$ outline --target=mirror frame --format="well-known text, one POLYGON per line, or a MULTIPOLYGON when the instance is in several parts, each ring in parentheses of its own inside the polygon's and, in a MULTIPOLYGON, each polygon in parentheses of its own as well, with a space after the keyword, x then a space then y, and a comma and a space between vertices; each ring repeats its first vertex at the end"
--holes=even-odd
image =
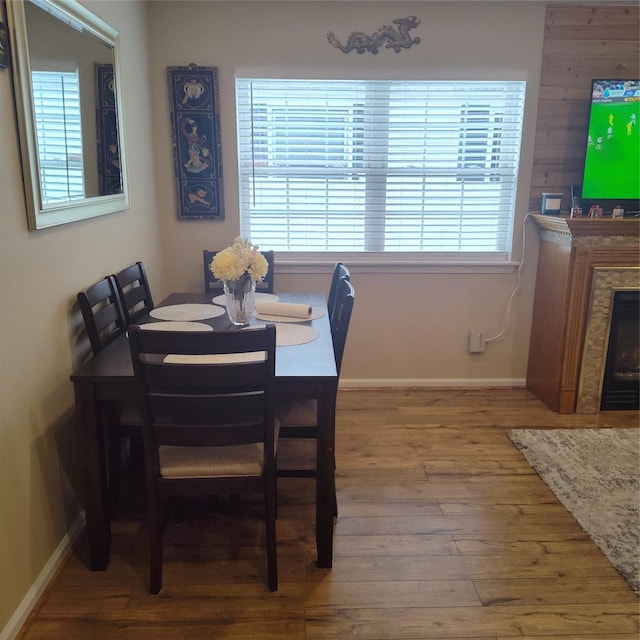
POLYGON ((123 115, 119 42, 119 32, 75 0, 18 0, 6 3, 7 16, 11 42, 13 81, 27 210, 28 230, 37 230, 129 209, 129 201, 123 115), (33 105, 33 97, 31 81, 31 69, 24 2, 31 1, 61 20, 72 23, 79 23, 83 29, 114 50, 114 78, 122 184, 122 193, 71 200, 53 205, 43 205, 39 175, 37 141, 33 105))

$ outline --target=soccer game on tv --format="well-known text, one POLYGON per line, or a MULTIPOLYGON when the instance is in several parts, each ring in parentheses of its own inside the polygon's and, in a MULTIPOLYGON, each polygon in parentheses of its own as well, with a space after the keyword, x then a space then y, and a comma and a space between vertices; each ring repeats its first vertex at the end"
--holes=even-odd
POLYGON ((638 199, 640 195, 640 138, 638 129, 640 117, 640 80, 594 80, 592 86, 591 106, 582 192, 582 197, 586 199, 638 199))

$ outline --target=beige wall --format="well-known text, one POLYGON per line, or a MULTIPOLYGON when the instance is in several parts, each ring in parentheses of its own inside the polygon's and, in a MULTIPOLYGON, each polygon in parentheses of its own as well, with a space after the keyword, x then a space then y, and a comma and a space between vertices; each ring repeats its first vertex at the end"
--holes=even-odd
POLYGON ((78 437, 72 417, 73 390, 68 378, 82 351, 75 346, 80 318, 74 307, 76 292, 100 278, 141 258, 147 265, 152 287, 159 287, 163 265, 158 236, 153 166, 147 62, 145 14, 142 5, 128 2, 114 3, 90 2, 91 9, 120 30, 123 50, 125 125, 130 168, 131 206, 129 211, 35 232, 28 232, 21 179, 18 145, 9 72, 0 70, 0 269, 0 635, 78 515, 78 437))
MULTIPOLYGON (((130 211, 36 232, 27 232, 9 71, 0 72, 0 311, 0 630, 5 628, 76 519, 81 495, 78 484, 77 434, 73 419, 73 391, 68 377, 80 357, 75 343, 81 323, 74 305, 76 292, 104 275, 138 259, 145 261, 157 300, 170 291, 201 289, 201 250, 224 248, 238 232, 233 84, 236 67, 268 67, 302 73, 377 73, 431 78, 506 70, 526 77, 529 83, 524 139, 515 256, 520 258, 520 226, 526 211, 544 27, 544 5, 533 2, 325 2, 113 2, 89 1, 89 7, 121 31, 123 86, 131 200, 130 211), (225 222, 176 221, 165 67, 192 63, 219 66, 226 205, 225 222), (421 18, 421 45, 397 54, 385 50, 377 56, 340 53, 326 42, 326 32, 332 29, 341 40, 352 30, 372 31, 394 18, 413 14, 421 18)), ((514 301, 511 330, 482 355, 470 356, 465 349, 468 329, 484 329, 489 336, 501 330, 508 298, 516 282, 516 273, 440 273, 432 268, 410 273, 387 273, 367 267, 352 268, 358 297, 343 369, 344 381, 406 382, 522 380, 525 376, 536 246, 535 237, 531 237, 521 293, 514 301)), ((331 265, 320 268, 296 265, 276 270, 276 287, 282 291, 327 290, 331 265)))
MULTIPOLYGON (((422 78, 493 78, 504 73, 528 80, 527 100, 514 256, 521 257, 521 223, 527 207, 544 28, 545 5, 537 2, 474 2, 147 2, 151 35, 151 81, 153 94, 158 211, 165 259, 172 268, 166 273, 168 288, 198 290, 202 287, 202 249, 222 249, 238 232, 238 200, 234 80, 237 69, 327 77, 372 76, 422 78), (226 220, 222 222, 176 220, 174 201, 166 76, 166 66, 191 64, 218 67, 219 79, 226 220), (353 29, 371 33, 394 18, 415 15, 422 21, 415 33, 423 42, 397 54, 385 50, 376 55, 343 54, 327 42, 326 33, 331 29, 342 42, 353 29)), ((425 268, 406 274, 351 265, 357 299, 342 372, 343 384, 406 384, 451 381, 468 384, 513 381, 520 382, 525 378, 532 291, 532 268, 526 268, 521 295, 514 300, 511 326, 503 340, 492 343, 484 354, 470 356, 466 350, 469 329, 483 329, 489 337, 502 331, 508 298, 517 280, 517 273, 437 272, 425 268)), ((301 277, 301 265, 282 267, 276 254, 276 290, 285 291, 307 288, 326 291, 331 265, 301 277)), ((535 234, 532 230, 529 257, 535 267, 535 234)))

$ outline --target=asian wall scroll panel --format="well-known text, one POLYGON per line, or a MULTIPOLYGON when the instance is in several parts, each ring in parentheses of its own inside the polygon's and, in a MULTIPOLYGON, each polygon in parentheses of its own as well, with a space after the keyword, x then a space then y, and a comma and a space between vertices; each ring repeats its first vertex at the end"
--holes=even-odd
POLYGON ((99 195, 106 195, 122 193, 122 180, 119 139, 114 81, 114 72, 112 64, 95 64, 96 89, 97 93, 97 134, 99 195))
POLYGON ((188 67, 168 67, 168 74, 178 218, 222 220, 224 215, 218 87, 216 67, 198 67, 190 64, 188 67))

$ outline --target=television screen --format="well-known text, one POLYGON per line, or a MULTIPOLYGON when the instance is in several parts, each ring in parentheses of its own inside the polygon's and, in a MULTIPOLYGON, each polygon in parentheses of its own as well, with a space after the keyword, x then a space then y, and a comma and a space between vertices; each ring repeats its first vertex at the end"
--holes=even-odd
POLYGON ((598 80, 592 82, 588 135, 586 148, 582 190, 583 199, 596 201, 598 204, 611 207, 624 202, 637 210, 640 197, 640 80, 598 80))

